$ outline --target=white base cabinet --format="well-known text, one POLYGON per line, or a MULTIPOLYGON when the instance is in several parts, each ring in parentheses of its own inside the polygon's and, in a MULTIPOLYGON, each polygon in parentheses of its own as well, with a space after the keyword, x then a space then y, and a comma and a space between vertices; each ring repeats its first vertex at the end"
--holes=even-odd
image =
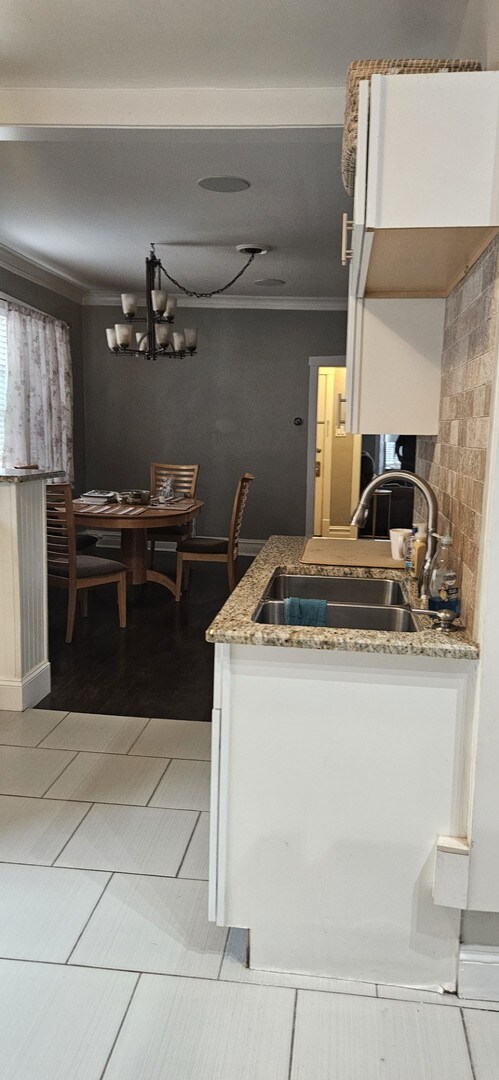
POLYGON ((213 737, 212 820, 210 859, 210 917, 220 925, 250 928, 250 966, 290 972, 453 990, 456 984, 460 922, 460 910, 436 905, 431 897, 438 835, 464 836, 467 828, 469 758, 475 673, 474 662, 282 648, 217 645, 213 737))

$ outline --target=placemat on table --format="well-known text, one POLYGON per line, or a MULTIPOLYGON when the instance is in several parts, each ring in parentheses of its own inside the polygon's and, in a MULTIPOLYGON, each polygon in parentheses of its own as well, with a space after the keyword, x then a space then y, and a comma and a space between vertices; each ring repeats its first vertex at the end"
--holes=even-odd
POLYGON ((300 561, 307 564, 391 568, 404 568, 405 564, 403 560, 394 560, 391 555, 390 542, 381 540, 338 540, 327 538, 315 537, 307 540, 302 553, 300 561))
POLYGON ((185 512, 192 509, 196 506, 196 500, 185 498, 186 499, 176 500, 170 504, 150 505, 145 508, 156 515, 159 513, 166 513, 175 514, 185 512))

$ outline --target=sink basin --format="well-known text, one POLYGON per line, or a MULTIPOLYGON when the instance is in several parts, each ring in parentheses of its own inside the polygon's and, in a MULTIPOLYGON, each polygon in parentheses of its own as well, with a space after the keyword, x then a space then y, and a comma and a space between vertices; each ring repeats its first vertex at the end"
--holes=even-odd
POLYGON ((291 596, 303 599, 323 599, 333 602, 367 605, 405 605, 405 599, 399 582, 388 579, 376 579, 349 577, 331 577, 295 574, 276 574, 269 583, 264 594, 264 599, 282 600, 291 596))
MULTIPOLYGON (((407 607, 393 606, 378 606, 371 604, 336 603, 327 601, 327 626, 332 628, 345 629, 370 630, 393 632, 413 632, 417 630, 416 624, 411 612, 407 607)), ((264 599, 260 603, 253 616, 253 621, 271 625, 286 625, 284 600, 272 599, 264 599)))

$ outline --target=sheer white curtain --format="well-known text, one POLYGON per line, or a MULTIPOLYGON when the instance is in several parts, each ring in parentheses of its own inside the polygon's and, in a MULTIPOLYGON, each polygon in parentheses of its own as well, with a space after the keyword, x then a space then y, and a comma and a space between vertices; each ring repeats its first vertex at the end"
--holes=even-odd
POLYGON ((73 480, 72 371, 68 325, 53 318, 13 303, 7 303, 7 332, 8 366, 3 460, 6 467, 35 463, 41 468, 62 470, 69 481, 73 480))

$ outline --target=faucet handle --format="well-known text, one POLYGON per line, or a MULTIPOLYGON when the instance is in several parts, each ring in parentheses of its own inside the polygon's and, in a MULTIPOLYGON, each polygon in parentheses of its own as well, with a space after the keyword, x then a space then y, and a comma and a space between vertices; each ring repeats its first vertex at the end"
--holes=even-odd
POLYGON ((438 629, 447 633, 459 629, 454 623, 458 616, 454 610, 450 609, 444 609, 436 612, 438 619, 438 629))
POLYGON ((425 609, 419 609, 413 608, 411 613, 419 615, 425 615, 435 620, 435 628, 441 632, 448 633, 452 631, 463 630, 464 626, 458 626, 454 625, 455 621, 458 617, 457 613, 451 609, 444 609, 436 611, 425 609))

